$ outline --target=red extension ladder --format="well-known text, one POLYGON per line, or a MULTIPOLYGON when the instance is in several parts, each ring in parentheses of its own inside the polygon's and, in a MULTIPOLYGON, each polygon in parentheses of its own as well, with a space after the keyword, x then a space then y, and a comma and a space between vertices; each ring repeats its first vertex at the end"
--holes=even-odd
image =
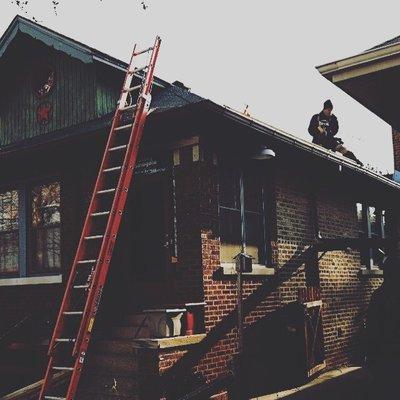
POLYGON ((154 71, 162 39, 157 36, 154 46, 142 51, 137 51, 135 45, 127 71, 102 161, 75 256, 48 352, 49 360, 39 400, 73 400, 76 393, 84 362, 107 275, 133 175, 144 126, 150 105, 154 71), (56 389, 52 384, 54 375, 63 373, 69 377, 64 394, 55 393, 56 389), (145 67, 135 68, 136 56, 150 54, 150 61, 145 67), (134 74, 142 76, 142 82, 138 85, 131 87, 134 74), (127 104, 128 99, 135 98, 137 93, 137 103, 127 104))

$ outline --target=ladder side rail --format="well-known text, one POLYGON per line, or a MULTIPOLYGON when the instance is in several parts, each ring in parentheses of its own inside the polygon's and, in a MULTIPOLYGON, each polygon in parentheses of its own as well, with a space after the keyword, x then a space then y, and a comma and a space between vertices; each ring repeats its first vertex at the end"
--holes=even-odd
MULTIPOLYGON (((135 138, 138 127, 143 127, 146 115, 143 113, 146 103, 145 97, 149 95, 152 85, 156 60, 158 56, 161 39, 157 36, 149 65, 141 90, 139 94, 137 108, 135 114, 136 117, 133 124, 131 133, 121 172, 111 210, 110 216, 108 220, 104 238, 101 247, 99 255, 99 262, 102 263, 97 269, 93 278, 94 282, 92 287, 96 286, 99 274, 105 262, 109 266, 111 257, 112 249, 106 252, 107 243, 106 239, 111 237, 113 247, 116 239, 112 237, 111 227, 113 226, 112 221, 116 216, 119 220, 122 216, 118 214, 118 210, 123 210, 118 205, 118 199, 122 194, 127 197, 130 181, 123 184, 125 175, 128 169, 133 172, 134 167, 136 163, 136 153, 133 165, 127 165, 132 152, 132 142, 135 142, 134 147, 138 147, 138 142, 135 138)), ((82 323, 77 336, 72 355, 77 356, 79 347, 89 319, 89 308, 95 297, 93 289, 89 294, 89 298, 86 305, 82 319, 82 323)), ((125 105, 120 103, 120 108, 125 105)), ((148 108, 151 102, 148 101, 148 108)))
MULTIPOLYGON (((120 120, 120 110, 118 106, 114 114, 112 125, 101 164, 87 212, 80 239, 78 243, 77 249, 71 268, 68 281, 66 285, 64 295, 60 307, 59 312, 53 332, 49 347, 48 354, 50 358, 48 362, 48 366, 46 370, 45 377, 39 397, 39 400, 43 399, 51 382, 53 373, 52 368, 54 360, 53 353, 56 344, 56 340, 62 330, 64 317, 63 312, 68 306, 69 302, 70 293, 76 274, 78 263, 81 257, 86 244, 84 239, 90 228, 91 224, 91 220, 90 216, 93 209, 97 204, 97 193, 101 186, 104 177, 103 176, 102 172, 108 160, 108 151, 114 138, 113 137, 113 133, 120 120)), ((123 87, 130 85, 133 75, 131 74, 126 74, 123 87)), ((132 64, 136 47, 136 43, 129 63, 132 64)), ((99 261, 98 259, 94 268, 95 272, 98 267, 99 261)), ((93 280, 91 281, 88 293, 92 292, 91 291, 93 280)), ((120 98, 122 97, 123 90, 122 88, 120 98)))
MULTIPOLYGON (((129 143, 129 149, 126 154, 124 164, 125 167, 121 173, 120 180, 118 184, 119 192, 114 199, 113 205, 114 217, 110 217, 106 231, 108 240, 103 242, 100 259, 103 261, 98 271, 95 287, 91 294, 92 299, 88 300, 85 310, 85 319, 81 326, 81 332, 75 344, 74 352, 77 357, 71 379, 71 383, 67 395, 68 400, 74 398, 78 385, 80 376, 87 351, 95 319, 99 306, 103 289, 107 276, 114 247, 128 194, 128 189, 133 176, 138 152, 138 144, 143 133, 143 127, 148 110, 150 105, 149 92, 152 82, 154 70, 154 64, 159 51, 155 51, 152 58, 153 62, 153 68, 149 69, 143 87, 143 91, 147 90, 147 98, 141 95, 138 101, 138 113, 132 131, 131 139, 129 143), (127 167, 128 162, 131 164, 127 167)), ((158 49, 160 43, 158 38, 155 49, 158 49)))

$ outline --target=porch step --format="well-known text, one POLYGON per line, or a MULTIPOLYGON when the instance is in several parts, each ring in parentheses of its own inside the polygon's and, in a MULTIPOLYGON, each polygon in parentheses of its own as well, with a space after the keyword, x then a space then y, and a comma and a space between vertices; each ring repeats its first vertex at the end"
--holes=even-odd
POLYGON ((122 322, 123 327, 124 326, 132 326, 136 327, 143 326, 147 326, 148 318, 147 320, 146 314, 140 313, 142 314, 132 314, 125 316, 122 322))
POLYGON ((114 393, 109 393, 105 394, 94 391, 87 391, 82 389, 78 392, 79 394, 79 400, 140 400, 140 397, 137 395, 126 395, 128 396, 120 395, 118 392, 114 393))
POLYGON ((112 337, 116 339, 133 339, 146 338, 150 338, 150 330, 147 326, 139 327, 131 326, 125 327, 127 326, 121 326, 123 327, 118 327, 112 328, 112 337))
POLYGON ((138 349, 134 347, 132 339, 117 339, 115 340, 100 340, 93 343, 92 346, 93 349, 96 354, 105 354, 126 355, 131 355, 132 357, 136 357, 138 353, 138 349))
POLYGON ((126 377, 133 376, 138 372, 138 361, 137 357, 133 355, 107 354, 93 354, 87 359, 86 369, 88 374, 103 375, 112 375, 116 376, 118 375, 126 377))

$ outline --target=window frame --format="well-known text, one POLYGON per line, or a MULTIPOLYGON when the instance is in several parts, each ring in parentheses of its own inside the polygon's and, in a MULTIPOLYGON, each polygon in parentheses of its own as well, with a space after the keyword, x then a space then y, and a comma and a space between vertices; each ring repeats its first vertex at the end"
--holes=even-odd
MULTIPOLYGON (((253 267, 267 269, 272 262, 271 236, 267 228, 269 218, 268 211, 269 209, 267 204, 266 195, 267 186, 266 177, 261 174, 259 183, 261 191, 261 208, 260 212, 250 210, 246 210, 245 189, 245 181, 246 171, 257 170, 258 173, 263 173, 256 163, 239 166, 228 163, 223 163, 218 166, 218 223, 220 235, 220 246, 224 246, 221 239, 221 209, 232 211, 239 212, 240 216, 240 239, 246 246, 246 240, 248 235, 246 229, 246 214, 259 215, 261 224, 261 245, 258 249, 259 253, 259 258, 258 262, 253 264, 253 267), (221 205, 221 175, 222 168, 231 168, 238 176, 238 209, 221 205), (242 201, 244 204, 242 208, 242 201)), ((220 254, 220 264, 224 267, 228 267, 234 265, 234 260, 230 261, 223 261, 220 254)))
MULTIPOLYGON (((18 211, 18 217, 19 221, 18 228, 18 272, 11 274, 0 274, 0 281, 5 281, 16 282, 19 284, 25 284, 20 280, 31 280, 35 283, 39 283, 36 278, 45 277, 57 277, 62 275, 63 266, 62 261, 62 202, 61 198, 62 188, 62 182, 59 176, 50 175, 39 178, 21 180, 13 184, 9 183, 0 186, 0 191, 2 192, 14 190, 18 192, 18 200, 19 204, 18 211), (53 182, 58 182, 60 186, 60 261, 60 268, 53 272, 46 272, 42 271, 37 273, 32 273, 32 268, 33 256, 31 253, 32 249, 31 234, 32 230, 31 225, 31 199, 32 201, 31 192, 34 186, 43 185, 53 182)), ((54 283, 50 279, 47 283, 54 283)), ((4 286, 1 282, 0 286, 4 286)))
MULTIPOLYGON (((387 209, 380 207, 375 206, 368 203, 360 202, 356 202, 356 209, 358 213, 357 207, 359 203, 361 206, 361 216, 362 230, 359 229, 360 237, 367 238, 387 238, 388 232, 387 209), (376 223, 379 228, 379 234, 372 232, 372 223, 370 213, 370 208, 374 208, 377 219, 376 223), (385 214, 385 223, 383 223, 383 211, 385 214)), ((368 247, 368 248, 361 249, 360 253, 361 261, 361 265, 362 270, 367 271, 381 270, 378 264, 374 264, 373 248, 368 247)), ((358 220, 358 214, 357 217, 358 220)))

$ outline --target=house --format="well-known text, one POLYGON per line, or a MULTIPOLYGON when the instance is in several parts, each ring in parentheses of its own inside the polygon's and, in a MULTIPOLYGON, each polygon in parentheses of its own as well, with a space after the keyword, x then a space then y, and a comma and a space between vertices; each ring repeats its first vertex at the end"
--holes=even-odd
MULTIPOLYGON (((243 309, 245 320, 243 366, 245 386, 255 395, 297 384, 324 369, 363 363, 365 351, 363 346, 364 320, 372 293, 382 284, 381 255, 371 239, 379 239, 387 248, 396 242, 400 184, 316 145, 196 95, 178 81, 171 84, 156 77, 153 92, 153 99, 125 214, 79 392, 78 399, 146 399, 176 398, 204 383, 216 400, 228 398, 230 371, 235 368, 237 345, 237 291, 234 258, 245 240, 247 252, 252 256, 253 270, 244 274, 243 309), (338 243, 343 239, 370 238, 359 249, 338 243), (273 160, 258 160, 257 154, 267 146, 277 154, 273 160)), ((127 64, 21 17, 15 17, 0 41, 0 65, 3 89, 0 104, 0 349, 1 395, 35 382, 43 376, 47 347, 81 229, 127 64)))

